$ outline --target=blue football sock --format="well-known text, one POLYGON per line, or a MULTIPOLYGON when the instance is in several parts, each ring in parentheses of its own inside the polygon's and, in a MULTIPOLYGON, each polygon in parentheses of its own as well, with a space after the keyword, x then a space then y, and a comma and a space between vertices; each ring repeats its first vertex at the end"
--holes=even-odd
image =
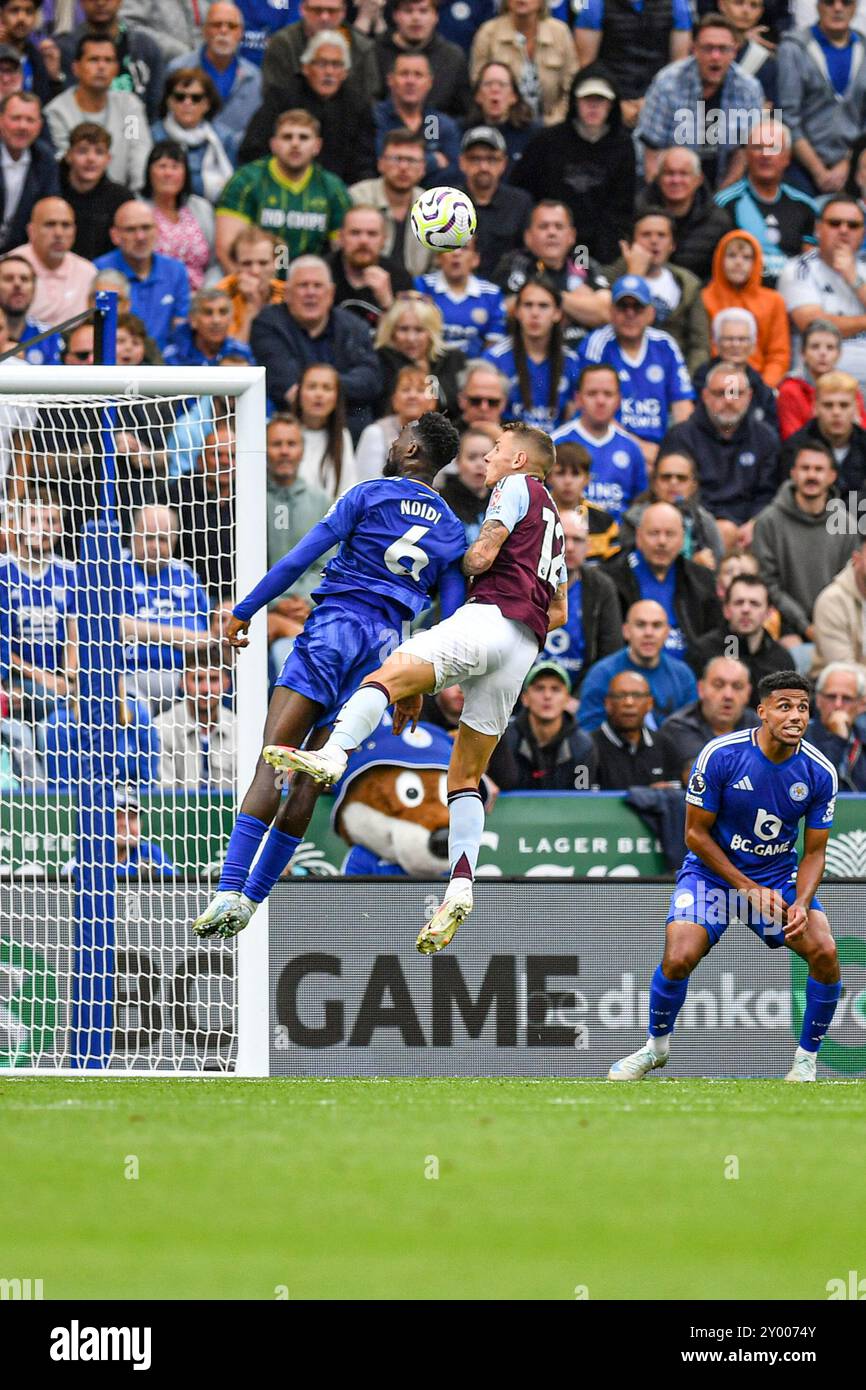
POLYGON ((484 827, 484 809, 479 791, 474 788, 463 788, 448 794, 449 828, 449 863, 451 867, 451 877, 473 880, 484 827))
POLYGON ((686 997, 688 986, 688 977, 681 980, 671 980, 666 977, 660 964, 656 969, 652 978, 649 1005, 649 1034, 653 1037, 662 1037, 672 1033, 676 1019, 686 997))
POLYGON ((830 984, 818 982, 810 976, 806 980, 805 1006, 799 1045, 804 1051, 817 1052, 832 1022, 842 989, 841 981, 830 984))
POLYGON ((340 710, 328 742, 335 744, 345 751, 350 752, 359 747, 377 728, 391 700, 387 690, 377 683, 368 682, 357 690, 340 710))
POLYGON ((262 840, 268 829, 268 824, 255 817, 242 813, 238 817, 231 834, 218 885, 219 891, 242 891, 251 866, 262 840))
POLYGON ((260 903, 267 897, 287 866, 301 841, 300 837, 289 835, 272 827, 255 867, 249 875, 243 889, 244 894, 253 901, 260 903))

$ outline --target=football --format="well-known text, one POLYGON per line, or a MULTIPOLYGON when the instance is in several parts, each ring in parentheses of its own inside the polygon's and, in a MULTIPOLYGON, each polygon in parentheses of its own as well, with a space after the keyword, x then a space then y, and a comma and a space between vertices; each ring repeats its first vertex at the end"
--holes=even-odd
POLYGON ((438 187, 424 192, 415 202, 411 211, 411 224, 414 234, 421 244, 433 250, 453 249, 464 245, 475 233, 477 222, 475 209, 471 200, 463 190, 447 187, 438 187))

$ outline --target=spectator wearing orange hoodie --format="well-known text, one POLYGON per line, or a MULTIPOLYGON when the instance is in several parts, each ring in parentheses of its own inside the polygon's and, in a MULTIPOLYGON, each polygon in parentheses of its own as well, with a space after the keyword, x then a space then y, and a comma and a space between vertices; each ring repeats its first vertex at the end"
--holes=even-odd
POLYGON ((791 356, 789 324, 784 302, 780 293, 762 286, 763 258, 759 242, 749 233, 736 229, 721 237, 714 254, 712 279, 702 293, 703 301, 711 320, 724 308, 738 307, 747 309, 753 314, 758 326, 758 339, 754 351, 748 360, 769 387, 777 387, 789 369, 791 356))
MULTIPOLYGON (((802 372, 786 377, 779 389, 777 400, 777 411, 780 434, 783 441, 802 428, 815 416, 816 382, 821 376, 836 369, 840 357, 842 339, 838 328, 828 320, 816 319, 809 324, 801 338, 802 372)), ((866 428, 866 404, 859 389, 857 395, 860 424, 866 428)))

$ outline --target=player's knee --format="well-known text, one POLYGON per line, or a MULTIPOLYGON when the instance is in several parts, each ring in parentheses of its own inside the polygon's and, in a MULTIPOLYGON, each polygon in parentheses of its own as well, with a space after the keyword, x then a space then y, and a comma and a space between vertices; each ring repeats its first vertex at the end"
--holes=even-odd
POLYGON ((662 964, 663 973, 670 980, 682 980, 689 976, 697 963, 693 957, 693 953, 684 945, 677 943, 667 948, 662 964))
POLYGON ((822 937, 816 944, 809 957, 810 968, 815 977, 828 981, 835 979, 839 969, 838 955, 835 942, 832 937, 822 937))

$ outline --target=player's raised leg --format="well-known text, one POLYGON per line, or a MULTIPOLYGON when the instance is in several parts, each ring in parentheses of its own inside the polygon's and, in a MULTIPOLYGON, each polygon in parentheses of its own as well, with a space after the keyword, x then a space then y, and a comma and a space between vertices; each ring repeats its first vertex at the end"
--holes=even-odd
MULTIPOLYGON (((193 925, 193 931, 200 937, 233 935, 246 926, 262 898, 244 893, 252 864, 266 835, 268 836, 259 862, 269 873, 279 864, 278 878, 300 842, 300 836, 288 836, 276 826, 270 828, 280 805, 281 786, 262 753, 258 760, 253 780, 245 796, 229 841, 216 894, 193 925)), ((264 744, 279 741, 303 741, 322 713, 322 706, 293 690, 277 685, 270 703, 264 731, 264 744)))
POLYGON ((484 827, 484 809, 480 789, 481 780, 500 736, 481 733, 461 722, 452 752, 448 772, 449 850, 450 879, 442 903, 419 934, 415 945, 421 954, 431 954, 448 945, 458 928, 472 911, 474 878, 484 827))
POLYGON ((808 1082, 817 1080, 817 1060, 820 1047, 832 1022, 841 992, 841 977, 837 951, 828 920, 824 912, 813 909, 808 912, 807 930, 799 939, 785 943, 808 963, 809 971, 806 983, 803 1017, 799 1041, 792 1066, 785 1079, 790 1082, 808 1082))
POLYGON ((666 1064, 670 1051, 670 1042, 677 1017, 685 1002, 689 976, 710 948, 711 944, 706 928, 692 921, 670 921, 667 925, 664 958, 653 974, 650 988, 648 1037, 643 1047, 615 1062, 608 1072, 608 1079, 616 1081, 636 1081, 666 1064))

